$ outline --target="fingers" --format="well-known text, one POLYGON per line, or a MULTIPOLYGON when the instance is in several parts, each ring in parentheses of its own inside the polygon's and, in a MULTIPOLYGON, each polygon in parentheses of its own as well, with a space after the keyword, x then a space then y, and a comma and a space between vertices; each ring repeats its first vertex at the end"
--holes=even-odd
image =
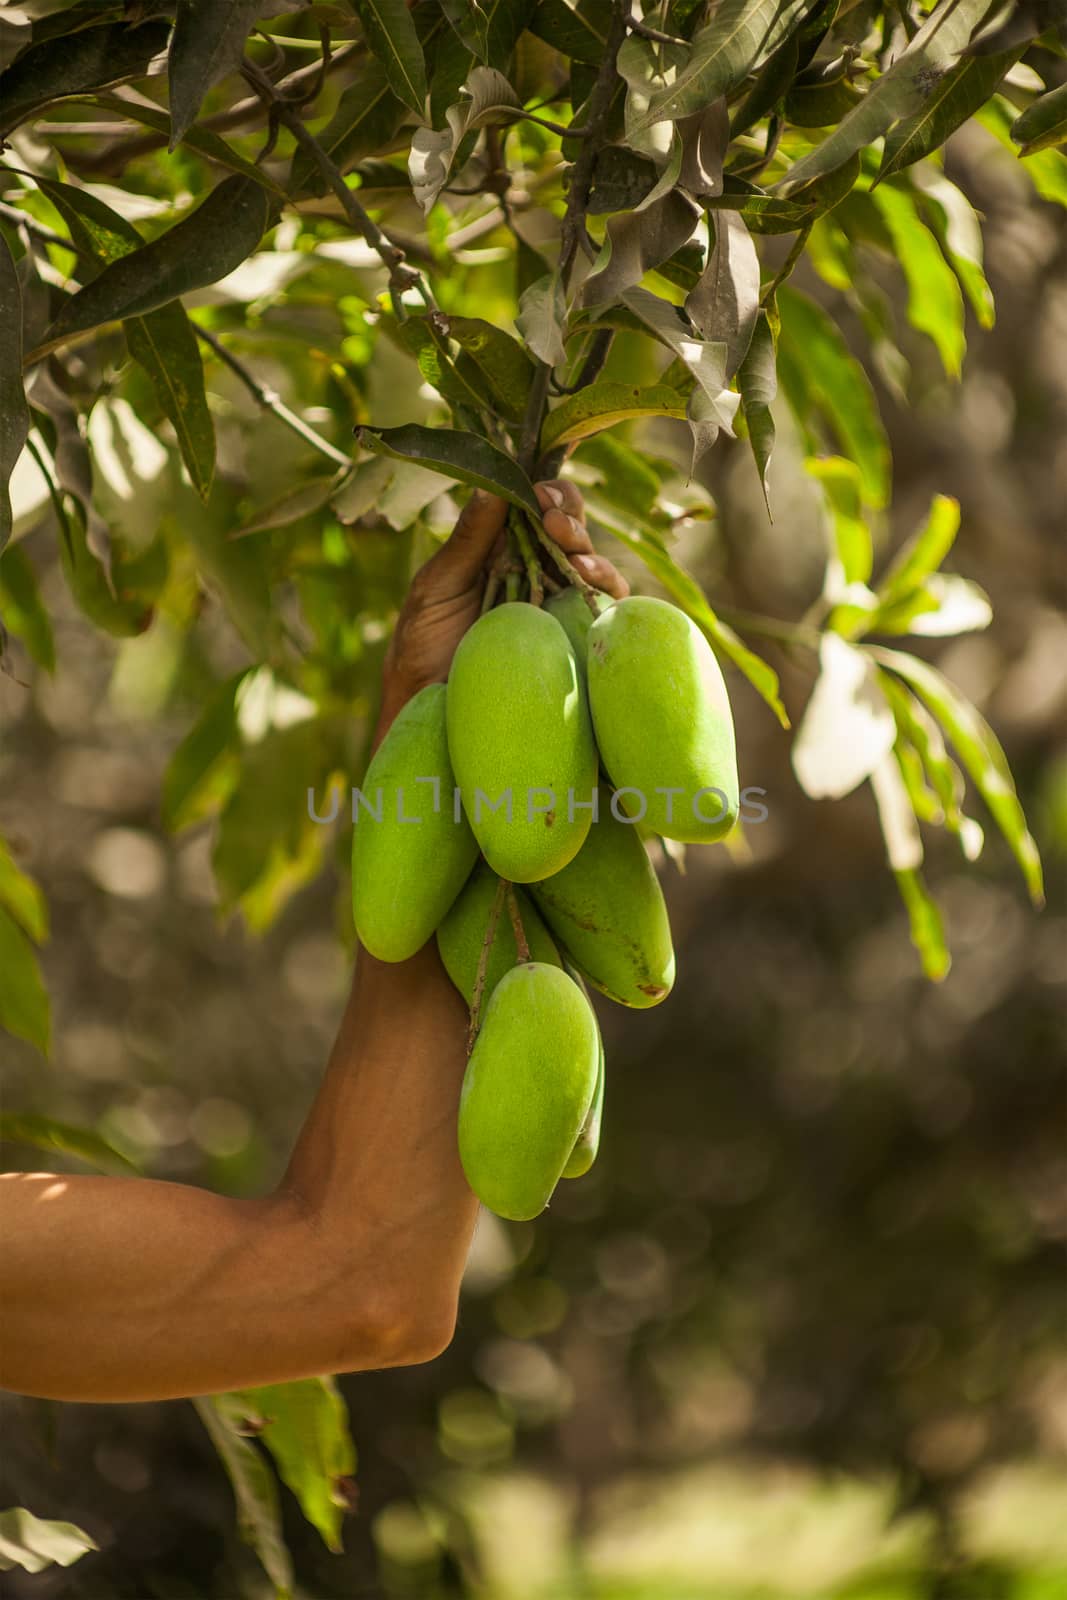
POLYGON ((535 485, 535 493, 543 511, 559 510, 577 519, 580 523, 584 521, 584 506, 581 494, 576 485, 564 479, 554 479, 535 485))
POLYGON ((617 599, 622 599, 629 594, 630 588, 626 579, 607 558, 599 555, 577 554, 572 557, 573 564, 585 580, 594 587, 617 599))
POLYGON ((451 536, 427 566, 433 569, 434 581, 446 579, 462 588, 472 583, 480 574, 492 552, 506 521, 507 505, 503 498, 475 489, 461 512, 451 536))

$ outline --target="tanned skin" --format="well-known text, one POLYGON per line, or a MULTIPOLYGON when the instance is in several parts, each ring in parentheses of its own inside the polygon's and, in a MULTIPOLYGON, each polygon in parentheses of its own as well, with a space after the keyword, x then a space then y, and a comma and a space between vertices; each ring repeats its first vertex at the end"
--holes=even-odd
MULTIPOLYGON (((277 1190, 262 1199, 236 1200, 187 1185, 138 1179, 12 1173, 0 1175, 0 1386, 31 1396, 91 1402, 157 1400, 429 1360, 449 1344, 454 1329, 459 1286, 478 1211, 457 1157, 456 1116, 465 1059, 467 1013, 431 942, 409 961, 384 965, 360 950, 343 1020, 314 1102, 277 1190)), ((459 639, 479 614, 488 562, 500 540, 507 506, 497 497, 475 492, 450 538, 415 577, 388 650, 376 744, 407 701, 426 684, 444 680, 459 639)), ((590 583, 619 598, 628 588, 609 561, 593 553, 575 486, 559 481, 536 486, 546 529, 590 583)))

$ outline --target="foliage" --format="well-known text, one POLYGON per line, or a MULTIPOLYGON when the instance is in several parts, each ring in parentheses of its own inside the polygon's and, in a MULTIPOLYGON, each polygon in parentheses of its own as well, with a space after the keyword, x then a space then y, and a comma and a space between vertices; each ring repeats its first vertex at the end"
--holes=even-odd
MULTIPOLYGON (((4 196, 0 216, 0 605, 15 675, 53 669, 57 645, 27 533, 55 539, 71 596, 93 628, 167 655, 170 693, 191 719, 166 778, 163 814, 174 829, 215 817, 218 900, 262 931, 333 856, 305 801, 360 777, 386 630, 413 562, 451 525, 454 483, 491 485, 532 514, 531 478, 566 465, 585 490, 592 521, 684 609, 784 724, 790 720, 776 670, 748 641, 768 637, 806 654, 817 674, 794 741, 794 770, 808 794, 838 798, 869 783, 924 970, 941 978, 950 958, 922 873, 921 825, 946 828, 973 862, 983 830, 964 810, 970 780, 1040 900, 1041 868, 996 735, 939 671, 900 645, 985 627, 991 609, 980 589, 942 566, 957 533, 958 514, 944 497, 898 553, 885 560, 894 477, 880 399, 917 394, 877 278, 896 280, 938 385, 958 380, 969 331, 993 323, 979 217, 945 170, 944 143, 962 127, 1012 148, 1043 201, 1067 204, 1061 22, 1057 8, 949 0, 930 5, 820 0, 666 0, 644 19, 605 0, 428 0, 297 6, 182 0, 149 7, 26 4, 0 24, 4 196), (798 431, 828 531, 823 591, 795 622, 734 611, 698 581, 693 540, 722 564, 710 492, 718 441, 743 438, 776 518, 776 430, 798 431), (205 604, 227 613, 234 647, 225 662, 205 661, 198 624, 205 604), (785 282, 804 263, 807 291, 785 282)), ((50 1016, 36 953, 48 921, 34 885, 8 852, 0 856, 0 1024, 47 1052, 50 1016)), ((232 1472, 250 1449, 215 1411, 211 1422, 232 1472)))

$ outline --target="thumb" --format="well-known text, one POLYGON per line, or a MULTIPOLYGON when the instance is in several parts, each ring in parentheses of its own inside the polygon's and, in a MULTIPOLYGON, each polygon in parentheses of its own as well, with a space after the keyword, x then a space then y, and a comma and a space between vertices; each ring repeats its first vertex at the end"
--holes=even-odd
POLYGON ((445 574, 465 585, 474 581, 482 570, 505 523, 508 503, 502 498, 475 488, 461 513, 452 534, 433 560, 439 574, 445 574))

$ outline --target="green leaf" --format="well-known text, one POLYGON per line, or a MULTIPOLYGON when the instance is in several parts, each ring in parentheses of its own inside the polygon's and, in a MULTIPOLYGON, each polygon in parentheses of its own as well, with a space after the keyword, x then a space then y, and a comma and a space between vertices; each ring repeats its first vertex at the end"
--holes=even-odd
POLYGON ((239 68, 244 52, 245 41, 263 9, 261 0, 226 0, 222 5, 216 0, 177 0, 174 29, 168 55, 169 106, 172 125, 169 147, 173 151, 197 116, 202 100, 213 85, 239 68))
POLYGON ((1067 142, 1067 81, 1038 97, 1017 119, 1011 129, 1011 136, 1022 148, 1020 153, 1024 156, 1067 142))
POLYGON ((771 406, 777 394, 776 330, 767 311, 762 310, 757 317, 748 351, 738 371, 738 386, 751 450, 757 467, 769 517, 771 513, 768 485, 768 473, 775 442, 775 426, 771 406))
POLYGON ((0 91, 4 109, 0 121, 1 137, 53 102, 144 75, 152 58, 166 47, 170 22, 157 19, 130 26, 124 23, 92 27, 32 44, 3 74, 0 91))
POLYGON ((491 323, 476 317, 450 316, 443 320, 446 335, 459 344, 463 353, 457 363, 457 370, 471 382, 487 383, 503 415, 519 422, 523 417, 534 372, 533 364, 519 342, 491 323))
POLYGON ((566 310, 558 273, 552 272, 534 278, 521 293, 516 318, 516 326, 529 349, 538 359, 553 367, 559 365, 565 358, 563 327, 566 320, 566 310))
MULTIPOLYGON (((285 192, 264 169, 243 158, 218 134, 206 127, 194 123, 183 131, 179 139, 175 138, 174 143, 180 143, 200 156, 240 175, 252 178, 273 195, 282 196, 285 192)), ((161 109, 137 99, 129 99, 106 93, 99 93, 91 97, 91 103, 143 125, 163 135, 170 141, 172 137, 171 118, 161 109)))
POLYGON ((350 4, 358 17, 371 50, 383 66, 390 86, 399 99, 419 116, 424 114, 428 89, 423 51, 412 17, 404 0, 350 0, 350 4))
POLYGON ((995 309, 993 295, 983 269, 983 239, 978 217, 969 199, 940 170, 928 162, 914 168, 910 176, 913 186, 919 191, 931 225, 947 258, 955 270, 980 326, 989 329, 995 324, 995 309))
POLYGON ((896 734, 893 716, 879 683, 877 673, 867 654, 832 632, 822 634, 819 656, 820 672, 794 740, 791 755, 794 772, 804 792, 814 799, 841 799, 867 780, 892 749, 896 734))
POLYGON ((727 387, 726 371, 727 347, 724 340, 704 340, 697 337, 686 319, 672 304, 640 288, 627 291, 623 298, 624 306, 682 361, 706 398, 719 425, 730 429, 740 401, 739 396, 727 387))
POLYGON ((539 0, 527 24, 528 30, 568 59, 599 67, 605 56, 611 20, 611 0, 539 0))
POLYGON ((723 341, 727 346, 726 375, 731 376, 741 365, 749 346, 759 310, 760 266, 753 241, 743 220, 737 212, 712 213, 708 216, 713 238, 707 264, 697 284, 685 299, 685 310, 702 338, 723 341))
POLYGON ((676 190, 652 199, 648 196, 635 211, 620 213, 609 220, 602 249, 591 271, 581 286, 579 304, 588 307, 617 300, 629 289, 638 284, 646 273, 662 265, 684 245, 694 233, 699 217, 698 209, 688 197, 676 190))
POLYGON ((994 733, 979 712, 934 668, 910 654, 871 645, 868 650, 876 661, 907 681, 939 720, 956 749, 963 764, 1001 830, 1019 864, 1034 903, 1041 905, 1044 897, 1042 869, 1037 846, 1028 828, 1005 754, 994 733))
POLYGON ((237 744, 237 694, 247 675, 247 669, 238 673, 219 686, 197 721, 177 747, 165 771, 162 784, 162 817, 165 828, 177 831, 200 819, 213 808, 219 797, 219 769, 226 757, 234 754, 237 744))
POLYGON ((866 585, 871 575, 873 564, 873 549, 871 533, 863 511, 862 479, 854 461, 836 456, 808 460, 805 464, 807 472, 820 483, 832 524, 833 551, 836 564, 836 582, 827 583, 826 597, 834 602, 848 598, 839 592, 840 586, 866 585))
POLYGON ((22 372, 22 297, 18 274, 6 240, 0 233, 0 552, 5 547, 12 533, 13 519, 9 488, 10 476, 24 448, 30 425, 30 414, 25 395, 22 372))
POLYGON ((969 861, 977 860, 983 846, 983 831, 977 822, 964 814, 962 808, 965 797, 965 781, 961 770, 948 754, 939 724, 909 689, 891 673, 879 668, 880 683, 892 709, 899 733, 898 756, 902 740, 914 750, 931 785, 939 810, 930 820, 939 822, 958 839, 965 858, 969 861))
POLYGON ((391 428, 358 427, 355 432, 358 443, 375 453, 417 463, 456 481, 460 481, 500 496, 527 510, 540 519, 541 511, 530 480, 517 462, 483 437, 463 431, 410 424, 391 428))
POLYGON ((0 838, 0 907, 6 908, 31 939, 39 944, 48 937, 48 919, 47 904, 37 883, 17 866, 4 840, 0 838))
POLYGON ((137 1176, 141 1170, 93 1130, 76 1127, 48 1117, 31 1114, 0 1112, 0 1141, 23 1144, 48 1152, 58 1152, 75 1158, 105 1173, 137 1176))
POLYGON ((119 550, 110 568, 114 590, 109 585, 102 565, 89 547, 84 518, 79 504, 56 496, 53 501, 61 527, 59 546, 60 560, 69 589, 78 606, 97 627, 117 638, 132 637, 143 633, 152 620, 152 606, 165 580, 167 568, 166 548, 160 540, 154 541, 145 551, 129 557, 119 550))
POLYGON ((647 106, 628 131, 639 134, 664 120, 677 120, 692 113, 740 83, 757 62, 773 53, 807 13, 813 10, 817 0, 722 0, 712 20, 694 35, 690 56, 669 81, 650 96, 647 106))
MULTIPOLYGON (((145 317, 131 317, 124 322, 129 353, 142 366, 151 381, 161 408, 173 424, 182 456, 195 489, 206 500, 213 479, 215 460, 215 431, 206 398, 202 359, 194 331, 182 306, 174 302, 145 317)), ((143 248, 143 240, 133 225, 95 196, 68 184, 42 179, 38 184, 67 222, 73 241, 83 255, 104 266, 143 248)))
POLYGON ((816 411, 825 418, 845 454, 860 468, 865 500, 874 508, 888 504, 891 469, 889 446, 878 412, 874 393, 867 375, 849 351, 842 336, 830 317, 812 299, 785 285, 776 295, 782 324, 778 352, 778 373, 793 408, 803 423, 816 411))
POLYGON ((194 212, 153 241, 109 263, 99 275, 66 302, 47 333, 44 343, 32 354, 34 360, 67 341, 76 334, 109 322, 145 315, 191 291, 217 281, 242 263, 255 249, 274 216, 273 204, 260 186, 249 179, 234 176, 224 180, 194 212))
POLYGON ((898 122, 886 136, 881 165, 875 178, 876 183, 901 171, 941 148, 951 134, 988 101, 1021 52, 1014 50, 1005 54, 962 58, 942 74, 918 109, 898 122))
POLYGON ((922 864, 924 853, 918 819, 896 750, 897 740, 871 773, 870 782, 876 804, 888 862, 893 872, 917 870, 922 864))
POLYGON ((217 1405, 235 1420, 256 1419, 257 1436, 272 1456, 280 1477, 296 1497, 307 1520, 318 1530, 327 1548, 334 1553, 342 1552, 341 1531, 347 1500, 347 1483, 356 1470, 356 1452, 350 1435, 347 1408, 333 1378, 323 1377, 241 1391, 218 1397, 217 1405))
POLYGON ((238 1527, 242 1537, 254 1550, 267 1575, 275 1586, 279 1600, 288 1600, 292 1593, 293 1577, 292 1562, 283 1537, 278 1488, 266 1460, 253 1443, 236 1432, 226 1395, 192 1400, 199 1416, 221 1459, 234 1490, 238 1527))
POLYGON ((878 595, 883 604, 893 603, 908 595, 922 584, 930 573, 937 571, 955 541, 960 523, 960 503, 951 497, 935 494, 925 521, 902 545, 878 585, 878 595))
POLYGON ((46 1057, 50 1050, 50 1004, 34 951, 19 927, 7 911, 0 907, 0 1028, 34 1045, 46 1057))
POLYGON ((937 982, 943 980, 950 970, 951 957, 946 944, 943 923, 940 912, 918 870, 894 871, 894 877, 909 917, 911 940, 920 957, 924 972, 928 979, 937 982))
POLYGON ((965 347, 963 298, 957 278, 946 262, 934 237, 918 216, 913 196, 890 182, 879 187, 870 197, 884 218, 908 286, 908 317, 913 326, 931 338, 937 348, 946 373, 956 379, 960 375, 965 347))
POLYGON ((789 728, 789 719, 780 697, 777 675, 769 665, 747 647, 734 631, 716 615, 695 578, 678 564, 641 520, 627 513, 606 495, 586 489, 585 496, 589 511, 604 528, 633 550, 669 594, 705 633, 714 647, 740 670, 772 710, 784 728, 789 728))
POLYGON ((620 423, 648 416, 668 416, 681 419, 686 416, 686 400, 674 390, 664 385, 642 387, 611 381, 599 381, 564 399, 546 418, 541 437, 541 450, 546 452, 559 445, 572 443, 620 423))
POLYGON ((486 63, 488 59, 489 42, 488 37, 489 19, 478 0, 442 0, 441 8, 461 44, 482 62, 486 63))
MULTIPOLYGON (((382 65, 375 58, 356 64, 351 82, 342 95, 328 124, 317 136, 319 143, 336 166, 344 173, 357 163, 388 148, 406 115, 405 105, 392 91, 382 65)), ((327 184, 317 165, 301 147, 294 154, 288 182, 289 193, 297 200, 326 192, 327 184)))
POLYGON ((795 164, 776 188, 787 196, 803 183, 829 172, 885 134, 894 123, 924 108, 933 86, 955 62, 975 27, 989 9, 989 0, 940 0, 911 40, 860 101, 817 147, 795 164))
POLYGON ((11 546, 0 555, 0 621, 13 634, 22 640, 32 660, 50 674, 54 672, 56 663, 54 637, 50 617, 42 602, 34 569, 21 544, 11 546))
POLYGON ((212 860, 224 910, 232 909, 262 881, 300 860, 309 839, 317 840, 323 831, 310 819, 307 802, 308 789, 319 792, 330 771, 324 769, 324 728, 318 717, 269 730, 261 740, 243 750, 239 776, 221 814, 212 860))
POLYGON ((1067 159, 1062 152, 1052 149, 1038 151, 1025 157, 1012 140, 1012 130, 1017 114, 1014 106, 1003 95, 997 95, 977 112, 977 120, 991 132, 1005 148, 1018 155, 1021 166, 1042 198, 1067 207, 1067 159))
POLYGON ((0 1570, 7 1571, 17 1566, 30 1573, 37 1573, 53 1565, 69 1567, 87 1553, 99 1548, 89 1535, 72 1523, 39 1519, 22 1506, 0 1511, 0 1570))

